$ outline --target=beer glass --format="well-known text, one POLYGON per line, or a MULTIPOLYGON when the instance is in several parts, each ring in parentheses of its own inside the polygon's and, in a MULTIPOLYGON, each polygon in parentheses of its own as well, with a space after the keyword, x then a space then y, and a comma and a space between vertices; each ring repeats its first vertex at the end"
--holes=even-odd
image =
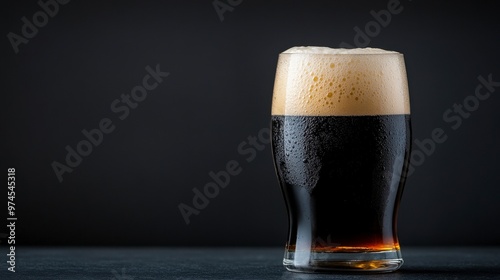
POLYGON ((396 270, 403 264, 396 228, 397 212, 402 193, 409 160, 411 140, 410 106, 404 58, 400 53, 378 49, 333 49, 322 47, 294 47, 279 55, 272 102, 272 145, 275 167, 288 212, 289 228, 283 264, 288 270, 298 272, 336 271, 375 272, 388 272, 396 270))

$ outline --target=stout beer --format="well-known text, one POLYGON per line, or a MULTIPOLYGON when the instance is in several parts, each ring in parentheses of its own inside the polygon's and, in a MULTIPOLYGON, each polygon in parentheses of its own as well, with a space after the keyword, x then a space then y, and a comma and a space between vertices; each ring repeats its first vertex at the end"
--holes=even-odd
POLYGON ((409 98, 403 56, 398 53, 375 49, 361 49, 345 50, 316 47, 297 47, 280 54, 276 76, 272 112, 272 143, 275 166, 288 211, 289 221, 289 234, 285 252, 284 265, 291 271, 351 270, 360 271, 392 271, 401 267, 402 261, 396 229, 397 210, 403 189, 410 150, 411 134, 409 98))

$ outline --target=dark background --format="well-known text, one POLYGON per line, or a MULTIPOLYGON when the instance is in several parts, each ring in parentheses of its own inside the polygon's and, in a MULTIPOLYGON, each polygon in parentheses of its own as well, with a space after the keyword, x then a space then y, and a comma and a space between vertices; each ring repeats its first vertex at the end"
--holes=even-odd
MULTIPOLYGON (((352 45, 356 26, 362 28, 373 19, 369 11, 386 9, 388 1, 244 1, 225 14, 222 23, 211 1, 74 1, 60 6, 58 14, 15 54, 7 38, 9 31, 20 35, 23 15, 30 19, 40 8, 36 1, 12 1, 3 4, 0 18, 3 38, 1 45, 2 115, 1 173, 4 183, 8 167, 16 167, 17 245, 284 245, 287 226, 285 207, 275 175, 269 145, 249 163, 237 150, 238 145, 268 126, 277 54, 295 45, 320 45, 338 47, 342 41, 352 45), (73 147, 84 138, 80 130, 97 128, 100 120, 107 117, 117 126, 73 172, 64 174, 60 184, 51 166, 52 161, 64 162, 66 144, 73 147), (222 170, 230 159, 238 161, 243 169, 205 208, 186 225, 178 209, 180 203, 192 204, 193 188, 201 189, 210 181, 209 172, 222 170), (111 102, 141 83, 147 65, 156 66, 171 74, 122 122, 110 109, 111 102)), ((429 138, 434 128, 442 128, 448 137, 445 143, 439 144, 408 179, 399 215, 399 234, 402 245, 500 245, 499 126, 500 88, 486 100, 455 130, 443 118, 443 113, 474 93, 480 75, 500 82, 500 17, 495 2, 466 1, 446 4, 433 1, 401 0, 402 13, 392 16, 391 23, 371 39, 370 46, 396 50, 405 54, 410 89, 414 139, 429 138)), ((6 186, 2 188, 0 205, 6 205, 6 186)), ((0 217, 5 222, 6 206, 0 217)), ((3 225, 0 232, 8 232, 3 225)))

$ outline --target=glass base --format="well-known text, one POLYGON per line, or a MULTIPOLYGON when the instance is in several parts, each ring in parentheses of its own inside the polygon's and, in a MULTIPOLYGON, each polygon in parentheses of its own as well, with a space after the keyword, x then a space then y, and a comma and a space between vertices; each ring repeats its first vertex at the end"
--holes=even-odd
POLYGON ((303 252, 285 251, 283 263, 287 270, 294 272, 304 272, 308 273, 321 272, 344 272, 367 273, 382 273, 395 271, 403 265, 403 260, 401 256, 400 250, 392 250, 388 251, 352 252, 347 253, 337 252, 303 252))

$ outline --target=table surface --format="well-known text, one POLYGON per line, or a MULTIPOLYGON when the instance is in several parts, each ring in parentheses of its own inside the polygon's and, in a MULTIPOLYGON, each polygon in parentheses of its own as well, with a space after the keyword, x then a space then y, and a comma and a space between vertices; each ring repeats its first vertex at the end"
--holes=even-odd
POLYGON ((402 251, 405 263, 401 269, 396 272, 385 274, 308 274, 287 272, 282 265, 283 248, 189 248, 137 247, 97 248, 77 247, 42 248, 34 247, 30 248, 20 247, 16 248, 16 273, 7 271, 6 258, 7 247, 2 247, 0 279, 77 279, 139 280, 144 279, 339 279, 500 279, 500 247, 490 248, 484 247, 404 247, 402 251))

